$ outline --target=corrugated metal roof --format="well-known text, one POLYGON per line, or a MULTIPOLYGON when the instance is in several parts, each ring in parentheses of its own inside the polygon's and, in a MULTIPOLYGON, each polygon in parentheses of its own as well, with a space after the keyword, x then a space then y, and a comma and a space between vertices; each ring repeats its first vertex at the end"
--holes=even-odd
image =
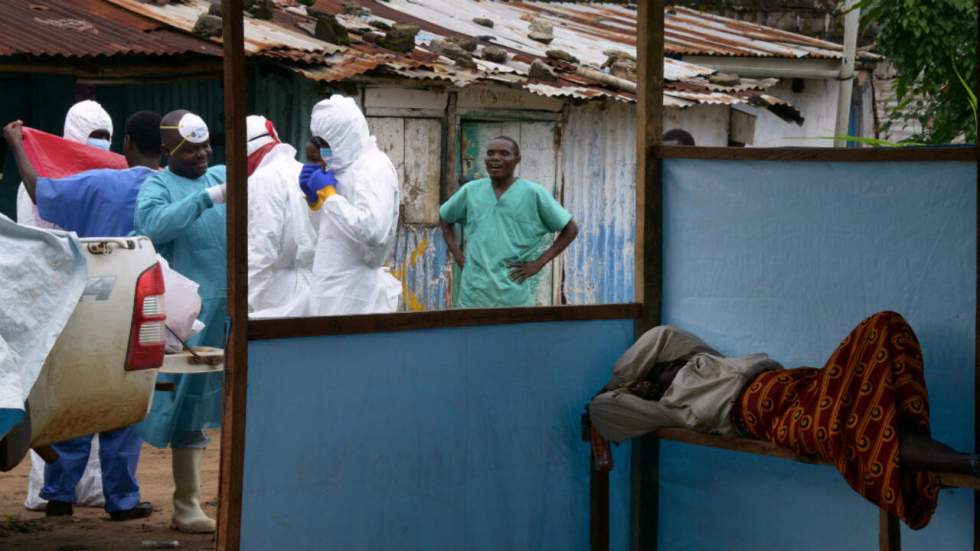
POLYGON ((33 56, 53 56, 73 58, 122 55, 163 56, 194 54, 219 57, 222 50, 214 45, 183 34, 157 22, 144 18, 100 0, 73 0, 69 2, 50 0, 0 0, 0 56, 28 55, 33 56))
MULTIPOLYGON (((312 79, 333 82, 377 72, 414 79, 442 80, 461 87, 483 80, 521 88, 540 95, 581 99, 610 98, 628 102, 634 101, 635 84, 621 78, 610 78, 602 72, 607 50, 616 50, 631 56, 635 50, 635 11, 622 5, 525 2, 495 2, 468 0, 409 0, 361 1, 373 11, 369 17, 342 14, 345 2, 338 0, 317 0, 316 9, 337 14, 337 20, 349 30, 352 42, 348 48, 320 40, 310 34, 313 20, 294 0, 276 0, 273 21, 245 17, 245 42, 248 53, 282 63, 312 79), (506 63, 493 63, 475 58, 477 69, 463 69, 451 60, 433 53, 429 45, 434 39, 456 36, 473 36, 483 44, 503 47, 512 55, 506 63), (409 54, 397 54, 374 45, 379 33, 368 24, 372 21, 417 23, 423 30, 416 38, 416 48, 409 54), (542 81, 528 77, 531 62, 545 58, 548 49, 562 49, 579 59, 578 65, 549 61, 558 80, 542 81), (528 37, 528 20, 541 16, 554 24, 554 40, 547 46, 528 37), (494 28, 481 27, 471 20, 479 15, 494 20, 494 28)), ((136 0, 75 0, 66 6, 51 0, 36 0, 43 10, 58 14, 57 23, 40 22, 31 17, 32 0, 25 4, 9 0, 0 1, 19 8, 21 29, 36 31, 39 25, 55 25, 60 32, 83 35, 81 39, 33 40, 23 53, 31 54, 68 51, 87 47, 88 56, 151 52, 204 52, 220 56, 220 37, 205 39, 189 34, 198 19, 211 5, 208 0, 188 0, 162 5, 136 0), (125 36, 125 40, 87 42, 86 32, 96 37, 125 36), (116 14, 93 23, 88 21, 104 14, 116 14)), ((714 73, 712 69, 672 59, 664 59, 665 106, 684 107, 698 103, 734 104, 748 101, 772 83, 746 80, 726 87, 712 85, 705 77, 714 73)), ((813 49, 825 43, 799 39, 801 45, 813 49)), ((762 27, 739 23, 749 32, 760 35, 762 27)))
MULTIPOLYGON (((311 63, 318 63, 322 56, 342 52, 345 48, 315 38, 305 31, 296 27, 295 23, 301 20, 299 16, 294 15, 284 10, 276 10, 276 19, 269 21, 248 17, 244 18, 244 36, 246 52, 252 54, 262 54, 272 58, 311 63)), ((187 32, 192 30, 200 15, 207 13, 211 3, 207 0, 183 0, 179 3, 158 5, 137 0, 105 0, 118 6, 187 32)), ((221 43, 220 37, 212 37, 211 42, 221 43)))
MULTIPOLYGON (((774 28, 707 13, 679 6, 667 8, 665 15, 665 50, 669 53, 724 56, 839 59, 843 58, 843 46, 839 44, 774 28)), ((880 59, 878 55, 868 52, 859 52, 859 56, 867 60, 880 59)))

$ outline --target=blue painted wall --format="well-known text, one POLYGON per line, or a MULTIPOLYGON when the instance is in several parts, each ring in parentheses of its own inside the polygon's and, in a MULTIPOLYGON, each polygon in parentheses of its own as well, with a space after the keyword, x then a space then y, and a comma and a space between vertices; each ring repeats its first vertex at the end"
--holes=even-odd
MULTIPOLYGON (((585 550, 588 546, 588 446, 580 441, 579 416, 591 395, 609 378, 611 364, 632 343, 632 321, 618 320, 510 325, 250 342, 242 532, 243 550, 289 549, 402 550, 585 550)), ((628 446, 616 448, 612 498, 613 549, 628 547, 628 446)))
MULTIPOLYGON (((886 308, 902 312, 916 331, 924 350, 934 436, 960 449, 973 449, 976 240, 976 165, 972 163, 801 163, 671 160, 664 162, 664 320, 694 332, 726 355, 765 351, 786 366, 821 365, 844 336, 867 315, 886 308)), ((878 510, 853 492, 834 469, 670 443, 663 447, 661 478, 660 548, 672 551, 732 551, 770 549, 861 551, 877 548, 878 510)), ((916 533, 903 526, 903 550, 972 549, 972 496, 966 490, 945 490, 930 526, 916 533)))

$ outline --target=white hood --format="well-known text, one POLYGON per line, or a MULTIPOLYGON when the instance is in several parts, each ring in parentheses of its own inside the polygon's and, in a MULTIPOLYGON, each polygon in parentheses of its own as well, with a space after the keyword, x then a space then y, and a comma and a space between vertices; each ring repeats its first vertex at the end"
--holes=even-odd
POLYGON ((278 136, 272 124, 267 118, 257 115, 251 115, 246 118, 246 155, 250 156, 261 148, 274 141, 278 141, 278 136))
POLYGON ((111 118, 98 102, 87 100, 77 103, 70 108, 66 116, 63 135, 65 139, 79 143, 85 143, 91 133, 97 130, 107 130, 111 139, 113 132, 113 126, 111 118))
POLYGON ((313 109, 311 119, 311 133, 327 141, 332 150, 333 156, 329 168, 336 173, 343 171, 356 161, 365 151, 376 143, 371 136, 366 119, 352 98, 334 94, 328 99, 318 102, 313 109))

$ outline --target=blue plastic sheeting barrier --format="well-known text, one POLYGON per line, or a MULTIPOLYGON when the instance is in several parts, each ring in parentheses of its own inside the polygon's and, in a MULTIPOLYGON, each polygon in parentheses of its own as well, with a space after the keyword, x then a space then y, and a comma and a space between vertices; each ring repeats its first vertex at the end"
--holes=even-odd
MULTIPOLYGON (((549 550, 588 550, 589 447, 580 440, 579 415, 594 392, 609 379, 611 365, 633 340, 633 321, 615 320, 489 326, 250 342, 241 548, 245 550, 549 550)), ((628 445, 615 449, 611 503, 614 550, 628 548, 628 445)))
MULTIPOLYGON (((727 355, 767 352, 786 367, 821 366, 852 327, 874 312, 887 309, 898 311, 910 322, 923 346, 934 436, 960 449, 973 449, 977 219, 976 164, 961 162, 845 163, 666 160, 664 164, 664 320, 693 332, 727 355)), ((672 551, 753 551, 761 549, 832 550, 865 550, 877 548, 878 509, 852 491, 833 468, 665 442, 661 458, 660 548, 672 551)), ((903 525, 903 550, 972 549, 972 491, 944 490, 931 525, 915 533, 903 525)))

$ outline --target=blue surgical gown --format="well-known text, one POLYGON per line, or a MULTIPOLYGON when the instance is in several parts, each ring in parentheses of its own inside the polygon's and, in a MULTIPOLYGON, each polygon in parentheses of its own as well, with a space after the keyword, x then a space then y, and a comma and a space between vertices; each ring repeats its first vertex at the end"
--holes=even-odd
POLYGON ((36 189, 36 202, 38 210, 44 220, 50 221, 67 230, 74 231, 81 237, 115 237, 128 235, 133 229, 134 213, 138 193, 143 183, 154 171, 145 167, 135 167, 126 170, 108 169, 94 169, 63 178, 38 178, 36 189))
MULTIPOLYGON (((199 318, 207 327, 187 342, 188 346, 199 345, 224 348, 225 322, 227 305, 226 292, 226 210, 223 204, 214 205, 206 189, 225 182, 226 172, 223 164, 211 168, 198 179, 185 178, 165 169, 147 178, 138 196, 135 220, 135 233, 149 237, 157 250, 168 262, 173 269, 199 284, 202 308, 199 318)), ((160 374, 158 381, 175 383, 175 391, 156 391, 151 410, 141 426, 141 437, 159 449, 170 444, 176 432, 200 431, 207 428, 220 426, 223 374, 173 375, 160 374)))
MULTIPOLYGON (((145 167, 134 167, 126 170, 108 169, 94 169, 63 178, 38 178, 36 190, 36 203, 42 218, 83 237, 109 237, 126 236, 132 231, 137 197, 143 183, 154 171, 145 167)), ((139 484, 135 476, 142 443, 134 425, 100 433, 100 463, 106 511, 112 512, 129 510, 140 502, 139 484)), ((74 502, 77 483, 82 477, 89 458, 92 436, 84 436, 52 445, 59 455, 58 460, 45 466, 44 485, 40 494, 43 499, 74 502)))

